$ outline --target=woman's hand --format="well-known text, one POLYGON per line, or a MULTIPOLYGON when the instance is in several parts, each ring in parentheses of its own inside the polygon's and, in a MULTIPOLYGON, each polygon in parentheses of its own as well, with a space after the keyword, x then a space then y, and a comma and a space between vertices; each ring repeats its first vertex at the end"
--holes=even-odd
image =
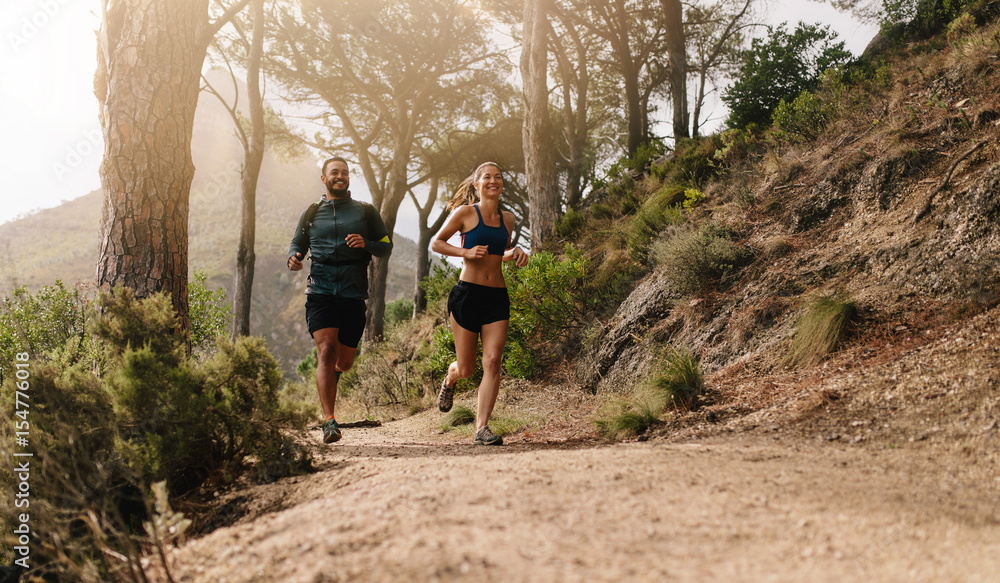
POLYGON ((523 267, 527 265, 529 259, 529 255, 525 251, 519 247, 516 247, 508 251, 509 255, 508 260, 513 260, 518 267, 523 267))
POLYGON ((476 259, 480 259, 484 257, 488 254, 488 247, 484 245, 478 245, 469 249, 465 249, 462 257, 465 259, 475 260, 476 259))

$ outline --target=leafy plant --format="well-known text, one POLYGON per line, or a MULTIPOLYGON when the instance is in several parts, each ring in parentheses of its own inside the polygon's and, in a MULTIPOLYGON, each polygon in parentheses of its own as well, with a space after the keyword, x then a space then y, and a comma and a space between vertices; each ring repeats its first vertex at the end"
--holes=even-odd
POLYGON ((428 276, 421 280, 419 284, 426 294, 428 306, 436 305, 444 301, 458 280, 460 269, 450 263, 442 256, 437 263, 433 265, 428 276))
POLYGON ((823 72, 831 67, 848 63, 852 60, 851 53, 846 50, 844 42, 834 42, 837 35, 831 31, 829 26, 808 25, 800 22, 793 32, 787 32, 784 25, 780 27, 768 27, 768 36, 751 40, 751 47, 740 54, 739 74, 734 82, 724 92, 721 99, 730 108, 730 116, 726 124, 731 128, 746 128, 751 124, 763 127, 770 123, 772 114, 782 99, 789 99, 806 91, 814 91, 818 86, 823 72))
POLYGON ((790 103, 783 98, 773 113, 773 125, 780 135, 794 136, 806 140, 812 140, 818 137, 827 124, 829 117, 829 108, 813 92, 803 91, 790 103))
POLYGON ((385 307, 385 316, 386 326, 390 327, 410 319, 413 313, 413 300, 404 298, 388 302, 385 307))
POLYGON ((233 316, 231 307, 224 288, 219 287, 214 290, 209 290, 206 284, 207 277, 206 273, 199 271, 194 271, 192 279, 189 281, 188 290, 191 348, 205 350, 210 348, 219 337, 227 334, 233 316))

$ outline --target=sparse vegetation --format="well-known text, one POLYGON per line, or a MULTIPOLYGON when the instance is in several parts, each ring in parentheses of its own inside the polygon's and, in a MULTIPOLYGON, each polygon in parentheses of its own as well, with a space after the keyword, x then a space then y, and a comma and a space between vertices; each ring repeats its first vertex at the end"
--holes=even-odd
POLYGON ((789 366, 796 366, 816 364, 833 351, 846 335, 857 313, 857 307, 853 301, 827 296, 820 296, 811 301, 803 314, 796 323, 794 336, 787 356, 784 362, 789 366))
POLYGON ((683 410, 689 410, 695 408, 698 396, 704 391, 704 384, 699 363, 694 354, 687 350, 679 350, 673 347, 669 347, 662 359, 661 363, 649 380, 651 386, 657 394, 662 395, 666 407, 683 410))
POLYGON ((700 229, 692 227, 678 229, 653 244, 652 252, 656 262, 669 277, 681 294, 693 294, 701 292, 711 285, 720 283, 750 260, 752 254, 747 248, 737 245, 730 239, 731 235, 728 230, 712 225, 700 229))

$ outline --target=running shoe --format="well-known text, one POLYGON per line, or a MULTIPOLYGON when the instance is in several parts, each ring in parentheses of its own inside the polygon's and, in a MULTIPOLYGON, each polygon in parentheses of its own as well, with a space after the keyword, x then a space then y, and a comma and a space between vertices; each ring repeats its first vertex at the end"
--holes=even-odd
POLYGON ((441 412, 449 412, 453 405, 455 384, 448 386, 446 382, 447 380, 447 374, 442 382, 441 388, 437 397, 437 406, 441 412))
POLYGON ((474 440, 474 445, 502 445, 503 441, 501 437, 494 434, 492 432, 488 426, 486 426, 476 432, 474 440))
POLYGON ((325 421, 322 427, 323 431, 323 442, 327 444, 333 443, 341 439, 342 433, 336 421, 332 418, 325 421))

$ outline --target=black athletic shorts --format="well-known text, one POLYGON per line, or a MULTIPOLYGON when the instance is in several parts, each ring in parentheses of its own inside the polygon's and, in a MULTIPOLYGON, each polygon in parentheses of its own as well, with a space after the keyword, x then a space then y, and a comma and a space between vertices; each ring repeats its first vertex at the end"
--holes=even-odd
POLYGON ((463 281, 459 281, 450 292, 448 300, 448 311, 462 328, 479 334, 483 325, 510 319, 510 302, 507 287, 490 287, 463 281))
POLYGON ((364 332, 366 321, 366 302, 362 299, 346 299, 331 295, 317 294, 308 294, 305 309, 308 327, 311 337, 315 331, 326 328, 338 328, 338 339, 341 344, 356 349, 364 332))

